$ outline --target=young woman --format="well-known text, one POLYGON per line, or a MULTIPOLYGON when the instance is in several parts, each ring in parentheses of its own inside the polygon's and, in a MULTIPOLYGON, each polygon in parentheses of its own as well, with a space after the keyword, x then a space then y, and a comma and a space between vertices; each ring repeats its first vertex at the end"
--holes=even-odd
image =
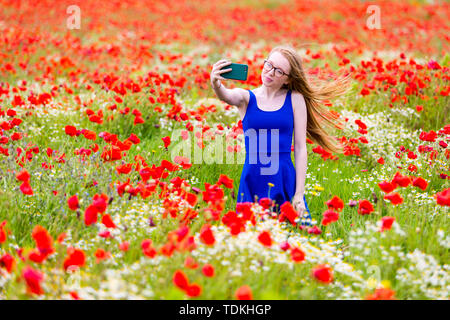
POLYGON ((219 75, 232 69, 225 67, 232 62, 224 59, 214 63, 210 78, 212 86, 218 98, 230 105, 237 106, 242 123, 245 137, 246 157, 240 181, 237 203, 254 201, 266 197, 272 200, 276 212, 279 212, 279 207, 287 201, 292 201, 295 210, 303 217, 311 218, 304 194, 305 179, 307 166, 307 158, 306 137, 320 145, 329 152, 342 152, 342 146, 325 131, 323 126, 335 127, 342 126, 335 114, 329 111, 319 103, 331 99, 346 92, 350 79, 349 74, 330 83, 322 83, 318 80, 307 79, 298 53, 290 46, 278 46, 273 49, 264 61, 261 77, 262 85, 256 89, 248 90, 239 88, 227 89, 219 80, 228 80, 219 75), (291 159, 291 149, 293 132, 294 133, 294 143, 295 169, 291 159))

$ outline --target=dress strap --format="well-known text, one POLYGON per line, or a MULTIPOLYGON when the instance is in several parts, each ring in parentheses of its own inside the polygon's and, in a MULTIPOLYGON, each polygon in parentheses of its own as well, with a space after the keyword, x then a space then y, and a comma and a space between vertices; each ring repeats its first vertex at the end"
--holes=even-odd
POLYGON ((293 112, 292 96, 292 91, 293 90, 289 89, 287 99, 288 99, 287 103, 289 104, 292 111, 293 112))
POLYGON ((247 108, 247 112, 249 109, 250 107, 251 109, 252 104, 254 104, 256 102, 254 94, 252 91, 253 90, 248 89, 250 96, 249 95, 249 100, 247 108))
MULTIPOLYGON (((250 95, 250 99, 251 99, 254 94, 252 91, 253 90, 247 89, 247 91, 248 91, 250 95)), ((250 104, 250 100, 249 101, 250 104)))
POLYGON ((255 98, 253 92, 249 89, 246 90, 249 92, 249 99, 248 103, 244 116, 242 120, 243 125, 244 125, 244 121, 249 117, 247 116, 251 111, 252 105, 255 98))

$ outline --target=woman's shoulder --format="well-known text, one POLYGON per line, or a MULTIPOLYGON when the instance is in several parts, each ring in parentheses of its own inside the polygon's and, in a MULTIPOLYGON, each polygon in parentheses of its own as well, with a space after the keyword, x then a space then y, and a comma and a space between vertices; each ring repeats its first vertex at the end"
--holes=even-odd
POLYGON ((249 101, 250 103, 250 99, 252 92, 252 90, 250 89, 242 89, 242 93, 244 101, 245 101, 245 105, 248 105, 249 101))
POLYGON ((291 90, 291 95, 293 98, 296 97, 299 99, 303 99, 303 94, 301 92, 294 90, 291 89, 290 92, 291 90))
POLYGON ((305 112, 306 110, 306 102, 302 94, 298 91, 291 90, 291 101, 294 114, 294 117, 296 113, 296 109, 302 108, 301 109, 303 110, 300 112, 305 112))
POLYGON ((250 89, 236 88, 232 89, 236 91, 239 93, 241 102, 238 107, 241 108, 246 108, 250 101, 250 95, 251 97, 250 89))
POLYGON ((297 90, 294 88, 289 88, 289 89, 292 93, 292 94, 296 93, 294 94, 298 94, 302 95, 301 91, 297 90))

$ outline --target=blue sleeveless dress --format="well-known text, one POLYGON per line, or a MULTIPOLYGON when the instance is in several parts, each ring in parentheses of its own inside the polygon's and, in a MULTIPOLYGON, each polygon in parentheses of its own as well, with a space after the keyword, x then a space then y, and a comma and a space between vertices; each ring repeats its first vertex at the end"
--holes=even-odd
MULTIPOLYGON (((258 201, 265 197, 275 200, 274 211, 278 213, 281 205, 287 201, 291 202, 296 190, 296 172, 291 157, 291 147, 293 138, 294 120, 291 96, 291 90, 288 90, 283 106, 279 109, 274 111, 266 111, 259 109, 254 93, 248 89, 250 96, 248 106, 242 123, 245 139, 246 158, 241 175, 237 199, 237 203, 258 201), (269 193, 269 183, 273 183, 269 193)), ((300 223, 304 225, 311 225, 311 215, 305 197, 303 195, 306 211, 300 223)))

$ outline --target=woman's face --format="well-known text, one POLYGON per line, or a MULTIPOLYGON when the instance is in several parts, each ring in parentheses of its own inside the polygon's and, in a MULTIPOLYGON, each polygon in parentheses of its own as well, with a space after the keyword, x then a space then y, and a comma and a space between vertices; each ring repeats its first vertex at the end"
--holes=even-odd
POLYGON ((264 85, 268 87, 279 88, 284 84, 288 84, 288 75, 290 71, 290 66, 289 62, 281 53, 276 51, 266 59, 273 66, 272 70, 269 71, 268 72, 264 66, 261 74, 261 78, 264 85), (284 74, 281 74, 280 71, 284 71, 284 74), (274 69, 278 67, 278 70, 274 69))

